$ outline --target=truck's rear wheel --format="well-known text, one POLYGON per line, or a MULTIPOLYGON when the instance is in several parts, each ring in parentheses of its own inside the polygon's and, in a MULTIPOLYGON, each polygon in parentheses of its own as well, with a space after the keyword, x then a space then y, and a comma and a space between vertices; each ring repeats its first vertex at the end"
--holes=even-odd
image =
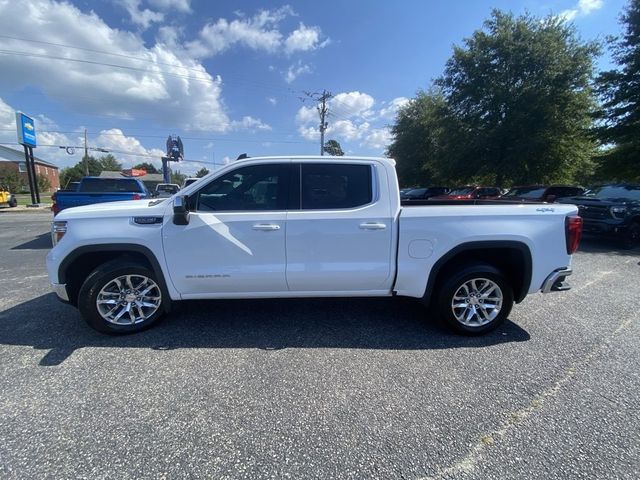
POLYGON ((133 333, 149 327, 164 313, 164 304, 166 300, 154 272, 139 264, 132 262, 120 260, 114 260, 98 267, 88 276, 80 290, 78 298, 78 307, 85 321, 96 330, 106 333, 133 333))
POLYGON ((508 316, 513 305, 513 291, 508 281, 500 271, 490 265, 478 264, 455 271, 449 276, 440 290, 437 299, 439 316, 450 328, 459 333, 472 335, 485 333, 498 327, 508 316))

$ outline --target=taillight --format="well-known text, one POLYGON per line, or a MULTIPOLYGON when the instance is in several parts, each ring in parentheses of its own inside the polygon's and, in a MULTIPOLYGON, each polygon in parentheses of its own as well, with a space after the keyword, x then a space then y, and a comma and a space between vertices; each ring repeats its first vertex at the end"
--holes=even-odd
POLYGON ((583 220, 580 216, 576 215, 574 216, 569 216, 565 218, 565 225, 566 243, 567 253, 571 255, 577 251, 580 241, 582 235, 583 225, 583 220))
POLYGON ((136 193, 134 193, 132 199, 135 200, 139 200, 141 199, 141 195, 136 193))

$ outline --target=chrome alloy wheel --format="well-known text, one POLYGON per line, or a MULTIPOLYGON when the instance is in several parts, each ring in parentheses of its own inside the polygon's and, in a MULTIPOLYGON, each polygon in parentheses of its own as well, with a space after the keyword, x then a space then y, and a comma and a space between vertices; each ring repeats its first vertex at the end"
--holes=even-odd
POLYGON ((162 300, 160 288, 155 281, 143 275, 134 274, 120 276, 108 282, 99 292, 96 301, 98 313, 108 322, 117 325, 130 325, 140 323, 151 317, 160 307, 162 300))
POLYGON ((503 299, 503 293, 499 286, 491 280, 484 278, 475 278, 465 281, 456 291, 452 300, 451 307, 454 315, 458 322, 469 327, 477 327, 486 325, 495 319, 498 315, 502 307, 503 299))

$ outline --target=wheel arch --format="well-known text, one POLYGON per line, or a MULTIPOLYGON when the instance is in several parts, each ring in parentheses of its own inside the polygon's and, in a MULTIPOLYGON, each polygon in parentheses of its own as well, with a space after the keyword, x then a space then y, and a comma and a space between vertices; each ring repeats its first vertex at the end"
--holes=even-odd
POLYGON ((519 304, 527 295, 532 280, 532 258, 530 249, 525 243, 518 241, 479 241, 469 242, 458 245, 439 258, 431 269, 423 298, 425 303, 429 303, 437 286, 441 284, 444 276, 453 269, 461 267, 470 262, 483 262, 498 268, 509 279, 513 286, 514 301, 519 304))
POLYGON ((68 254, 60 264, 58 268, 58 278, 59 283, 67 284, 67 289, 70 303, 76 305, 78 292, 87 276, 97 267, 113 260, 130 260, 151 269, 154 273, 167 300, 166 305, 169 305, 170 298, 165 278, 159 262, 156 256, 148 247, 139 244, 121 243, 119 244, 103 244, 83 246, 77 248, 68 254))

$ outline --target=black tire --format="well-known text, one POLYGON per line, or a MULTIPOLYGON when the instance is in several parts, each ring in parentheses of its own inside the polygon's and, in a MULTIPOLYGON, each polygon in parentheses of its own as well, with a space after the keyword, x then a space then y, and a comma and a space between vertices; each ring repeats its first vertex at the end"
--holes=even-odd
MULTIPOLYGON (((487 264, 476 264, 449 271, 443 284, 437 292, 435 309, 439 318, 446 326, 455 332, 467 335, 478 335, 494 330, 506 320, 513 306, 513 291, 509 282, 499 269, 487 264), (479 280, 488 280, 494 283, 500 290, 502 294, 502 304, 500 308, 491 310, 491 314, 497 310, 497 315, 486 323, 475 325, 466 325, 457 319, 452 305, 455 295, 464 284, 474 279, 478 280, 477 285, 482 287, 483 283, 479 280)), ((484 302, 489 301, 473 296, 478 299, 473 301, 484 302)), ((459 313, 466 310, 458 308, 459 313)), ((483 284, 489 286, 487 282, 483 284)), ((477 289, 482 292, 482 288, 477 289)), ((462 302, 468 303, 464 300, 462 302)))
POLYGON ((169 299, 160 282, 153 271, 138 263, 127 260, 113 260, 98 267, 88 276, 79 291, 78 298, 78 308, 83 318, 92 328, 103 333, 116 334, 124 334, 138 332, 146 329, 153 325, 165 312, 169 299), (124 325, 111 323, 104 318, 98 309, 97 301, 100 291, 108 284, 115 279, 124 275, 142 276, 152 280, 157 285, 160 297, 160 304, 156 311, 147 318, 138 322, 124 325))
POLYGON ((632 249, 640 245, 640 222, 633 222, 629 227, 621 240, 621 244, 622 248, 627 249, 632 249))
POLYGON ((12 197, 9 201, 8 203, 9 207, 17 207, 17 199, 14 197, 12 197))

